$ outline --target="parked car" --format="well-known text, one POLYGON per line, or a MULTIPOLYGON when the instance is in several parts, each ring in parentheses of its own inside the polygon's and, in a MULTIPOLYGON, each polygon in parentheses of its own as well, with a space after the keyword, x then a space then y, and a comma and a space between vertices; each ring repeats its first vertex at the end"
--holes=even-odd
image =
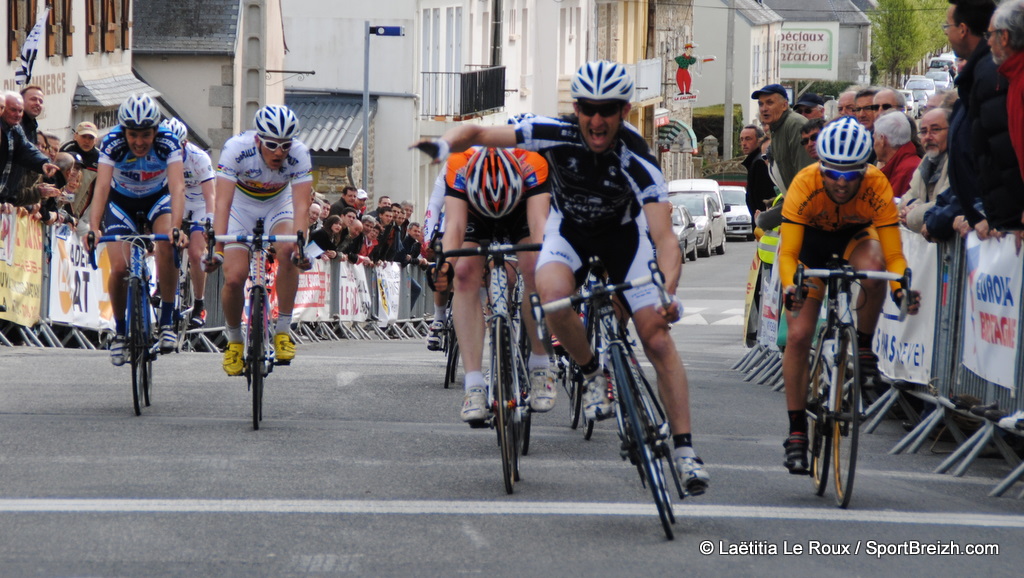
POLYGON ((913 91, 915 95, 915 100, 919 100, 918 95, 919 92, 923 92, 927 95, 925 99, 935 94, 936 90, 935 82, 931 78, 916 75, 910 77, 905 84, 904 89, 913 91))
POLYGON ((902 90, 897 90, 902 94, 905 99, 907 104, 907 108, 906 112, 913 118, 918 118, 921 116, 920 111, 920 104, 914 97, 913 91, 900 89, 902 90))
POLYGON ((725 233, 726 227, 724 214, 714 194, 706 192, 683 192, 679 193, 670 193, 669 200, 673 205, 685 206, 693 217, 697 236, 697 251, 699 256, 708 257, 713 249, 719 256, 725 253, 726 234, 725 233))
POLYGON ((721 186, 720 188, 724 201, 724 213, 726 220, 726 236, 742 237, 748 240, 754 240, 752 217, 746 204, 746 187, 734 186, 721 186))
POLYGON ((952 53, 944 53, 936 57, 933 57, 929 62, 929 70, 937 70, 949 72, 956 74, 956 56, 952 53))
POLYGON ((925 77, 932 79, 935 84, 936 90, 949 90, 952 86, 952 78, 947 71, 933 69, 925 73, 925 77))
POLYGON ((668 182, 667 186, 669 195, 682 192, 694 193, 701 192, 706 192, 714 194, 718 202, 718 206, 722 208, 726 205, 722 196, 719 183, 716 181, 708 179, 682 179, 668 182))
POLYGON ((685 206, 681 205, 673 205, 672 216, 673 229, 677 237, 680 247, 682 263, 688 260, 696 261, 698 256, 697 251, 697 231, 695 222, 693 217, 685 206))

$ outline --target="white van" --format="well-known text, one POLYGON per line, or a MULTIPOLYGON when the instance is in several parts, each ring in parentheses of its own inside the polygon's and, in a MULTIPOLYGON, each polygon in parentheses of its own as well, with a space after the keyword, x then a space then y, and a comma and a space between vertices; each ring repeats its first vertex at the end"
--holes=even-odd
POLYGON ((695 193, 704 192, 713 193, 718 201, 718 207, 723 211, 725 206, 718 181, 708 179, 682 179, 680 180, 674 180, 667 183, 668 192, 670 196, 679 193, 695 193))

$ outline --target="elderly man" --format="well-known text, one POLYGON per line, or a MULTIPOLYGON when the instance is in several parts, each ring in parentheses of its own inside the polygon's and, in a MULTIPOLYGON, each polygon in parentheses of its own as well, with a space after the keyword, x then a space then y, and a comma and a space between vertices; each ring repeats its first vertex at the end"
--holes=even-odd
POLYGON ((857 91, 855 90, 847 90, 840 94, 837 100, 836 118, 847 116, 856 117, 855 106, 857 91))
POLYGON ((901 197, 909 188, 911 179, 921 160, 917 155, 916 148, 910 138, 911 126, 904 114, 885 114, 876 119, 874 135, 874 150, 881 167, 881 171, 889 180, 895 198, 901 197))
POLYGON ((1009 80, 1007 95, 1007 119, 1009 127, 1009 134, 1016 156, 1022 177, 1024 177, 1024 0, 1009 0, 1000 5, 993 15, 988 32, 988 41, 999 72, 1009 80))
POLYGON ((824 118, 824 100, 820 95, 813 93, 806 93, 801 96, 794 107, 795 111, 809 120, 824 118))
MULTIPOLYGON (((862 89, 857 92, 855 99, 854 113, 857 121, 871 132, 873 129, 874 121, 877 115, 874 105, 874 97, 881 90, 877 87, 868 87, 862 89)), ((869 163, 873 162, 873 159, 869 159, 869 163)))
POLYGON ((761 143, 765 136, 763 130, 755 125, 747 125, 741 131, 739 140, 742 152, 746 156, 742 162, 743 166, 747 169, 746 194, 746 204, 751 215, 755 215, 757 211, 763 211, 766 207, 766 201, 770 201, 775 196, 774 185, 770 177, 768 167, 761 154, 761 143))
POLYGON ((10 91, 5 94, 4 102, 5 106, 0 121, 0 174, 0 203, 11 203, 18 204, 22 193, 20 185, 25 169, 30 169, 36 172, 51 176, 59 170, 57 166, 51 163, 49 158, 37 149, 33 141, 27 138, 20 124, 23 116, 23 99, 19 93, 10 91))
POLYGON ((871 109, 875 112, 877 117, 892 111, 906 112, 906 98, 902 93, 890 88, 883 88, 877 92, 873 98, 871 109))
POLYGON ((938 194, 948 188, 947 165, 948 132, 950 111, 943 108, 936 108, 925 114, 920 120, 919 134, 925 149, 925 155, 912 177, 909 190, 901 199, 900 208, 900 218, 902 223, 912 231, 921 233, 927 240, 940 237, 944 239, 952 236, 952 216, 939 221, 940 214, 936 211, 932 226, 940 231, 930 231, 925 222, 925 216, 929 209, 935 206, 938 194))
POLYGON ((802 116, 795 113, 789 108, 788 95, 784 87, 778 84, 770 84, 753 93, 751 98, 758 101, 760 121, 770 128, 772 139, 771 152, 781 177, 781 187, 787 190, 797 172, 813 162, 800 144, 800 129, 808 120, 802 116))

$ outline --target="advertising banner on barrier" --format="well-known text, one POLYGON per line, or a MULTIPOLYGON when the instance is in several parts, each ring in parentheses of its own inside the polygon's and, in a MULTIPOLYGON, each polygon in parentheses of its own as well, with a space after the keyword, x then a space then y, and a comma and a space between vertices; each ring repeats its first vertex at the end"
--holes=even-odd
POLYGON ((762 283, 761 292, 761 319, 758 331, 758 342, 763 346, 771 350, 778 351, 779 347, 777 343, 779 327, 780 312, 780 295, 781 289, 778 274, 779 266, 772 266, 769 275, 767 271, 761 274, 762 283))
POLYGON ((312 259, 313 267, 308 271, 300 272, 299 281, 293 313, 293 321, 311 322, 327 320, 329 318, 328 299, 330 284, 328 267, 329 263, 319 259, 312 259))
POLYGON ((1022 254, 1014 236, 982 241, 972 232, 966 239, 966 261, 967 285, 965 289, 963 362, 966 367, 985 379, 1007 388, 1013 389, 1018 348, 1017 342, 1022 279, 1022 254))
POLYGON ((401 278, 401 268, 395 263, 388 263, 376 268, 378 300, 378 310, 377 314, 379 327, 385 327, 398 319, 400 282, 401 278))
POLYGON ((339 293, 339 320, 344 321, 351 321, 360 322, 366 320, 369 309, 369 293, 367 288, 364 268, 347 262, 340 262, 339 293))
POLYGON ((114 329, 112 309, 107 290, 107 284, 110 268, 105 245, 99 247, 96 258, 98 268, 94 270, 89 264, 87 251, 74 229, 64 225, 51 228, 50 238, 52 253, 49 308, 48 315, 51 321, 99 331, 114 329))
POLYGON ((903 230, 902 235, 904 255, 912 272, 911 287, 922 295, 920 310, 917 315, 907 316, 904 322, 899 322, 899 309, 892 299, 887 297, 873 338, 872 347, 879 359, 878 367, 882 374, 889 378, 920 384, 930 384, 935 333, 934 325, 937 306, 938 286, 937 276, 938 248, 936 244, 925 241, 921 235, 903 230))
POLYGON ((39 321, 41 313, 42 277, 43 257, 42 224, 26 216, 18 216, 12 213, 0 215, 0 303, 6 311, 0 313, 0 318, 27 327, 33 326, 39 321))

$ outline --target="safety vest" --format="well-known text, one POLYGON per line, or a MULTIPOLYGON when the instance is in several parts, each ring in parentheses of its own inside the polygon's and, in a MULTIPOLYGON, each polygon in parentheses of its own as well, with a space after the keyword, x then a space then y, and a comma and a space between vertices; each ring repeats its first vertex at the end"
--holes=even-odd
MULTIPOLYGON (((757 249, 758 256, 761 262, 768 265, 773 265, 775 260, 776 253, 780 235, 779 226, 773 229, 764 231, 758 240, 757 249)), ((779 194, 772 202, 772 207, 776 206, 778 203, 782 202, 783 195, 779 194)))

